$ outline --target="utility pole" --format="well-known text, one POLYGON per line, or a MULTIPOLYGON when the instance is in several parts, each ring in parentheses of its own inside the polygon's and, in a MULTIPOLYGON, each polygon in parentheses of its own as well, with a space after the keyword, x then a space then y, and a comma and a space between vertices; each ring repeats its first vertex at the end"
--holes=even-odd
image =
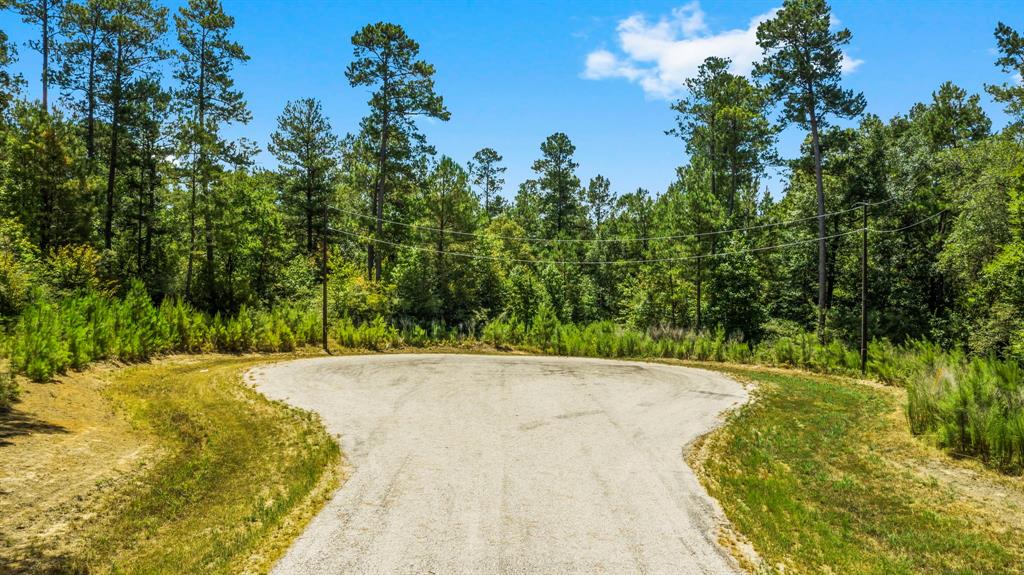
POLYGON ((867 352, 867 339, 868 335, 867 326, 868 313, 867 302, 867 283, 868 231, 867 223, 868 221, 868 202, 862 203, 862 244, 861 267, 861 297, 860 354, 860 367, 862 375, 866 374, 867 352))
POLYGON ((328 199, 326 191, 323 200, 323 227, 321 247, 322 298, 322 345, 325 352, 330 354, 328 343, 328 312, 327 308, 328 288, 328 241, 329 225, 328 199))

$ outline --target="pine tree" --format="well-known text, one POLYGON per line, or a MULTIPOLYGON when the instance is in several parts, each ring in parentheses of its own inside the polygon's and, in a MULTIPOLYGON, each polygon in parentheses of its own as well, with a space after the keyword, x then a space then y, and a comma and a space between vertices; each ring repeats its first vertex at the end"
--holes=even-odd
POLYGON ((711 171, 711 193, 719 199, 736 225, 742 225, 741 201, 752 202, 757 186, 757 181, 767 166, 775 161, 774 146, 777 131, 766 115, 768 103, 767 94, 744 77, 729 72, 730 60, 711 56, 699 67, 697 76, 686 81, 688 96, 671 106, 677 113, 677 127, 667 132, 683 139, 690 157, 704 156, 711 171))
POLYGON ((1014 119, 1008 130, 1019 135, 1024 132, 1024 87, 1021 83, 1021 78, 1024 73, 1024 37, 1014 29, 999 21, 995 33, 1000 55, 996 62, 1002 71, 1015 76, 1017 81, 1004 83, 1000 85, 986 85, 986 89, 996 101, 1004 104, 1006 113, 1014 119))
POLYGON ((28 42, 30 47, 39 52, 42 58, 41 79, 42 106, 44 110, 49 110, 49 103, 48 92, 53 79, 53 72, 51 68, 51 62, 59 53, 59 47, 55 40, 60 14, 64 0, 11 0, 10 4, 20 13, 24 22, 28 24, 38 26, 40 31, 39 39, 28 42))
POLYGON ((815 172, 819 239, 818 244, 818 335, 821 342, 825 340, 826 294, 825 200, 821 168, 822 164, 819 135, 831 116, 850 118, 861 114, 866 105, 864 96, 842 88, 840 84, 843 54, 840 47, 850 42, 851 34, 846 28, 833 31, 830 9, 825 0, 786 0, 774 17, 760 24, 757 31, 757 43, 764 53, 764 60, 755 64, 754 76, 766 80, 766 88, 773 99, 783 103, 782 120, 797 125, 811 133, 815 172))
POLYGON ((501 165, 503 157, 490 147, 477 150, 467 168, 473 185, 477 187, 483 200, 483 205, 485 216, 490 219, 496 216, 501 212, 503 205, 499 194, 505 183, 503 176, 507 168, 501 165))
MULTIPOLYGON (((352 37, 355 59, 346 69, 346 77, 352 86, 370 86, 375 88, 369 102, 371 113, 363 122, 363 132, 374 137, 376 171, 372 201, 372 209, 375 219, 374 240, 382 240, 384 206, 395 149, 408 148, 410 141, 420 139, 414 120, 419 115, 447 121, 450 116, 441 97, 434 92, 434 67, 425 61, 417 60, 420 45, 406 35, 403 27, 391 23, 379 22, 365 26, 352 37)), ((371 240, 367 249, 369 273, 380 281, 382 262, 371 240)))
POLYGON ((82 3, 71 2, 66 4, 60 18, 60 30, 65 39, 62 49, 63 57, 59 83, 66 92, 82 92, 82 101, 74 103, 74 108, 86 118, 86 154, 91 163, 96 157, 96 125, 101 88, 101 65, 110 59, 108 36, 112 30, 110 19, 116 3, 112 0, 86 0, 82 3))
POLYGON ((278 117, 278 128, 271 136, 270 150, 281 164, 281 172, 285 179, 282 192, 282 205, 285 210, 295 215, 305 235, 303 244, 307 255, 313 255, 322 233, 323 207, 333 189, 336 179, 340 146, 338 138, 333 132, 329 121, 323 114, 320 102, 312 98, 287 103, 282 114, 278 117))
POLYGON ((133 85, 139 75, 145 80, 155 73, 151 67, 166 55, 159 42, 166 30, 167 9, 155 6, 151 0, 123 0, 118 2, 110 17, 107 40, 110 58, 104 60, 106 92, 103 96, 109 108, 110 122, 110 138, 107 162, 107 176, 103 222, 104 249, 112 249, 113 239, 117 176, 121 161, 121 141, 125 108, 136 104, 130 97, 137 93, 133 85))
POLYGON ((19 75, 13 74, 8 70, 9 66, 15 62, 17 58, 17 52, 15 46, 10 42, 6 33, 0 29, 0 126, 3 122, 4 116, 15 97, 19 94, 23 80, 19 75))
POLYGON ((551 135, 541 145, 542 157, 533 163, 532 168, 538 175, 538 184, 541 190, 542 215, 546 228, 546 237, 551 238, 566 237, 578 231, 581 223, 580 181, 574 172, 578 165, 573 158, 575 147, 566 134, 559 132, 551 135))
POLYGON ((453 264, 446 252, 453 251, 464 252, 469 251, 467 234, 475 233, 479 215, 479 205, 470 188, 468 175, 465 170, 449 157, 445 156, 434 167, 427 179, 423 203, 425 220, 433 230, 429 232, 433 241, 430 245, 434 253, 437 284, 436 293, 441 305, 441 319, 449 323, 466 319, 464 309, 472 306, 472 302, 455 296, 467 287, 462 280, 469 267, 464 259, 455 258, 453 264))
POLYGON ((236 63, 248 61, 248 57, 239 43, 229 40, 229 34, 234 25, 234 19, 225 13, 220 0, 189 0, 188 5, 180 8, 175 20, 180 48, 177 52, 178 62, 174 75, 180 86, 174 93, 176 110, 180 116, 179 137, 181 151, 187 158, 188 186, 190 194, 187 211, 189 232, 185 295, 189 299, 193 298, 194 262, 197 233, 196 216, 201 204, 204 227, 206 281, 208 291, 213 285, 214 253, 214 235, 210 188, 217 166, 231 157, 232 147, 220 137, 220 127, 233 122, 247 123, 251 117, 241 92, 235 89, 231 72, 236 63))

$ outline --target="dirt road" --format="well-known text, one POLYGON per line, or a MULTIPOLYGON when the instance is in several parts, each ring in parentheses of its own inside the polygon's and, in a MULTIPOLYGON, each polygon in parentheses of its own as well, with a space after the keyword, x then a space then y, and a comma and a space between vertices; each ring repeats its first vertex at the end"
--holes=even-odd
POLYGON ((343 449, 354 468, 352 475, 273 570, 277 574, 432 573, 636 573, 707 574, 736 573, 736 568, 714 541, 721 514, 683 460, 684 445, 715 426, 722 411, 747 400, 741 385, 719 374, 701 370, 652 364, 584 359, 466 355, 375 355, 309 359, 258 368, 247 376, 266 395, 321 414, 328 429, 341 436, 343 449))

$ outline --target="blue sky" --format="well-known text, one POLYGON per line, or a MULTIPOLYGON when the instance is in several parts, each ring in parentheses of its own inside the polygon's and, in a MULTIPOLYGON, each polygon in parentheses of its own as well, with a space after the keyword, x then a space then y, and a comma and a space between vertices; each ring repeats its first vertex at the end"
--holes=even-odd
MULTIPOLYGON (((250 125, 229 128, 228 135, 249 137, 265 146, 286 101, 304 97, 319 98, 338 133, 356 130, 367 108, 368 91, 348 87, 343 71, 353 55, 349 41, 353 32, 368 22, 387 20, 401 24, 421 46, 421 56, 437 67, 436 85, 452 114, 451 122, 422 122, 421 127, 438 151, 465 163, 479 147, 491 146, 504 156, 507 169, 506 195, 513 195, 520 181, 533 176, 530 167, 544 138, 557 130, 568 134, 576 146, 580 177, 585 181, 599 172, 609 178, 618 194, 642 187, 662 192, 685 159, 681 142, 662 133, 675 124, 669 106, 681 79, 706 55, 733 55, 741 73, 752 56, 749 37, 754 19, 769 12, 781 2, 541 2, 380 2, 225 0, 225 9, 236 18, 236 37, 252 58, 236 72, 237 86, 244 91, 254 116, 250 125)), ((867 95, 868 111, 887 118, 906 111, 914 102, 927 100, 942 81, 951 80, 971 92, 982 92, 984 84, 1008 79, 994 65, 994 26, 1000 20, 1024 32, 1024 2, 874 2, 833 2, 833 15, 854 33, 846 52, 851 65, 844 84, 867 95)), ((30 81, 30 94, 37 97, 39 57, 22 44, 33 32, 9 13, 2 13, 0 25, 18 43, 22 61, 16 66, 30 81)), ((795 156, 803 134, 792 128, 784 133, 779 147, 785 156, 795 156)), ((982 101, 997 127, 1005 123, 1005 117, 985 94, 982 101)), ((264 151, 259 161, 273 167, 273 158, 264 151)))

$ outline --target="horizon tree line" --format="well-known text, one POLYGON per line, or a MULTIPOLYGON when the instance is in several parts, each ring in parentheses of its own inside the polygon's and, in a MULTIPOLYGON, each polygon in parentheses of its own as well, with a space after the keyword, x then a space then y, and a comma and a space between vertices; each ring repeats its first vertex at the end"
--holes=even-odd
MULTIPOLYGON (((581 179, 571 137, 556 130, 540 144, 538 160, 511 200, 502 195, 506 170, 499 150, 483 146, 465 166, 436 152, 416 125, 419 118, 451 118, 418 44, 393 22, 370 23, 352 35, 353 59, 343 71, 351 87, 370 92, 357 133, 336 135, 319 101, 305 97, 286 103, 267 145, 279 164, 273 171, 254 166, 255 142, 225 139, 224 128, 251 120, 244 94, 235 86, 233 71, 249 57, 233 36, 234 20, 217 0, 191 0, 174 13, 151 0, 7 0, 6 5, 39 31, 28 47, 42 53, 41 103, 24 98, 25 79, 8 71, 18 51, 0 30, 0 242, 8 249, 0 264, 0 316, 11 317, 30 300, 88 288, 118 293, 132 278, 141 280, 154 299, 181 298, 212 313, 310 300, 329 263, 332 313, 354 319, 476 326, 502 314, 528 322, 543 314, 574 322, 612 320, 650 329, 718 330, 752 340, 813 329, 822 342, 831 337, 853 339, 859 306, 859 251, 846 231, 859 228, 854 204, 888 202, 871 216, 877 228, 901 230, 872 248, 871 269, 872 332, 891 339, 927 338, 981 352, 1024 355, 1024 269, 1020 211, 1024 88, 1011 82, 985 88, 1011 117, 1011 124, 995 134, 977 96, 947 81, 925 102, 887 121, 865 112, 865 96, 842 87, 841 59, 852 33, 835 27, 825 0, 790 0, 756 32, 763 55, 749 78, 732 73, 728 58, 708 57, 672 107, 678 121, 666 132, 680 139, 686 157, 668 190, 617 192, 601 174, 581 179), (777 134, 792 123, 808 134, 799 158, 783 160, 776 150, 777 134), (787 168, 785 191, 778 201, 760 189, 769 167, 787 168), (49 99, 51 85, 59 90, 58 105, 49 99), (329 242, 328 263, 319 254, 329 242)), ((1017 31, 999 22, 994 33, 1000 52, 996 65, 1009 74, 1024 72, 1024 43, 1017 31)))

